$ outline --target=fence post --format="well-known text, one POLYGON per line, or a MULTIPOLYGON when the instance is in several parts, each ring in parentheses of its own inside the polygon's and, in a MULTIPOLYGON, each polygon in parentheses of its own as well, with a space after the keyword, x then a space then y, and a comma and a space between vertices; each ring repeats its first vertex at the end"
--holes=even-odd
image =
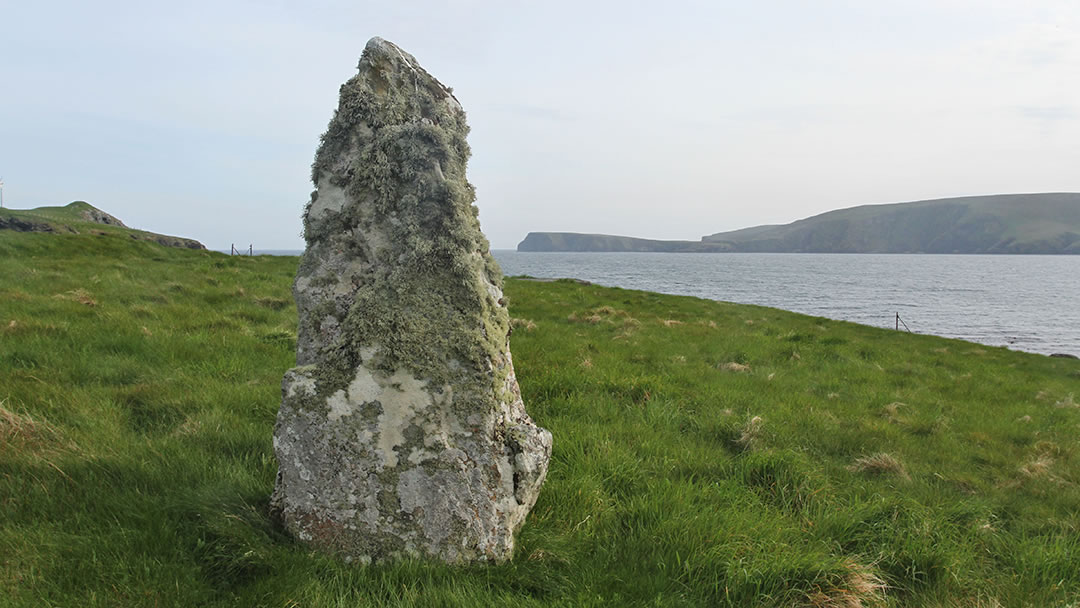
POLYGON ((896 314, 896 329, 898 332, 899 328, 899 324, 903 324, 907 332, 912 333, 910 329, 906 324, 900 317, 898 311, 896 314))

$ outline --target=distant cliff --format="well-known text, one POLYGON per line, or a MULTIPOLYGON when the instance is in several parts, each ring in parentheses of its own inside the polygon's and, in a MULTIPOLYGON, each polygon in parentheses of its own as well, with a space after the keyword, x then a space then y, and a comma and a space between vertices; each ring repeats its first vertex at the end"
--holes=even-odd
POLYGON ((524 252, 550 252, 554 251, 573 252, 673 252, 720 251, 729 250, 729 246, 723 243, 709 243, 702 241, 674 241, 656 240, 619 236, 562 232, 530 232, 522 242, 518 244, 517 250, 524 252))
POLYGON ((701 241, 664 241, 569 233, 530 233, 518 247, 518 251, 643 251, 666 252, 893 253, 1032 254, 1080 254, 1080 193, 1047 193, 964 197, 879 205, 867 205, 828 212, 784 225, 766 225, 704 236, 701 241))

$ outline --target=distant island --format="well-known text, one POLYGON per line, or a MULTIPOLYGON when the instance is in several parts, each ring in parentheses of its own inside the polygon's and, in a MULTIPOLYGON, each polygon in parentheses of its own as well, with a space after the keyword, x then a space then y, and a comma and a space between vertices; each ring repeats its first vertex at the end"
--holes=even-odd
POLYGON ((893 253, 1019 254, 1080 254, 1080 193, 1038 193, 960 197, 901 203, 860 206, 828 212, 783 225, 765 225, 703 236, 700 241, 655 240, 611 235, 558 232, 532 232, 516 247, 519 252, 658 252, 893 253))

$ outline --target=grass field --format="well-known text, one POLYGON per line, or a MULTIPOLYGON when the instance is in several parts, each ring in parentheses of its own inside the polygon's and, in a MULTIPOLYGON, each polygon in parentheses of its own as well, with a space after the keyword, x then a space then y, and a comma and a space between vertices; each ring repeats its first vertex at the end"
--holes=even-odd
POLYGON ((314 555, 276 529, 266 513, 276 469, 270 443, 282 374, 294 361, 296 315, 290 292, 297 258, 232 257, 107 236, 0 233, 0 606, 818 606, 1071 606, 1080 602, 1080 362, 854 325, 764 308, 562 282, 508 281, 515 366, 532 417, 555 435, 549 478, 507 564, 458 568, 411 562, 363 568, 314 555))

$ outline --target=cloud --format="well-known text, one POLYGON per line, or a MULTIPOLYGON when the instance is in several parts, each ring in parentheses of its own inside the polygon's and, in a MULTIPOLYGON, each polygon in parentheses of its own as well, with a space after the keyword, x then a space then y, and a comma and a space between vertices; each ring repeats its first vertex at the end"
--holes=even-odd
POLYGON ((1014 109, 1023 117, 1044 122, 1052 122, 1073 120, 1078 117, 1077 109, 1069 106, 1018 106, 1014 109))

